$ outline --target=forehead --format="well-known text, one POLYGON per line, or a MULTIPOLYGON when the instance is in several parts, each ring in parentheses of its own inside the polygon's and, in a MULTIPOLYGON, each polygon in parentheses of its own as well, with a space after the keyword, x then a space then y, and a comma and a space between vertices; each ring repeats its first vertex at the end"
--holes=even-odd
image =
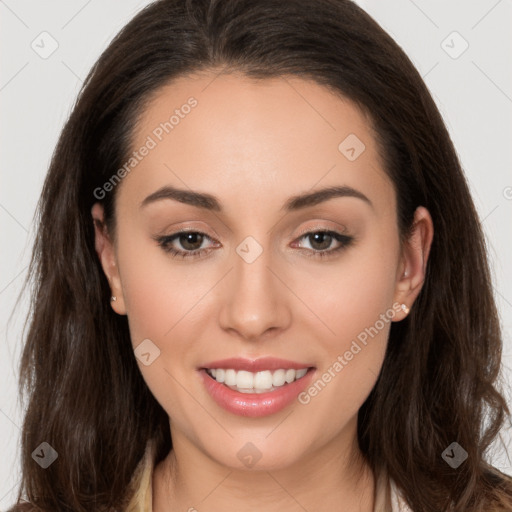
POLYGON ((265 198, 266 204, 316 188, 334 185, 347 185, 362 190, 383 206, 389 205, 394 195, 392 186, 382 166, 370 120, 349 100, 312 81, 293 77, 280 77, 256 80, 237 73, 218 75, 212 72, 181 77, 154 92, 135 126, 132 147, 133 152, 146 147, 145 154, 130 171, 123 186, 133 199, 141 200, 159 187, 167 184, 209 192, 228 201, 243 192, 246 204, 265 198))

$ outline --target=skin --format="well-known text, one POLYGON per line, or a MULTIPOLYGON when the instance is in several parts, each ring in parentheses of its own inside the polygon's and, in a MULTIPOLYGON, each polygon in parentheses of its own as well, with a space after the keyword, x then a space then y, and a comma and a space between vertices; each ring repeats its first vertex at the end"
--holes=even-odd
MULTIPOLYGON (((295 78, 252 80, 242 75, 205 73, 181 78, 157 91, 135 129, 133 148, 139 148, 155 128, 193 95, 199 103, 122 181, 116 192, 117 229, 115 238, 96 225, 96 249, 116 301, 111 304, 117 314, 127 315, 134 349, 147 337, 162 351, 149 367, 138 363, 147 385, 169 416, 174 450, 157 466, 153 478, 153 510, 263 511, 373 510, 375 477, 360 455, 356 438, 357 412, 372 389, 383 362, 390 325, 389 321, 307 406, 296 402, 279 412, 263 418, 245 418, 223 410, 208 396, 196 369, 210 361, 231 357, 254 358, 272 356, 313 364, 319 376, 350 348, 352 341, 398 301, 411 308, 422 286, 433 233, 432 219, 424 207, 417 208, 412 237, 400 247, 394 188, 383 168, 369 120, 355 106, 316 83, 295 78), (144 198, 165 185, 214 194, 222 204, 222 211, 212 212, 167 198, 139 208, 144 198), (292 196, 326 187, 348 185, 366 195, 373 205, 355 197, 338 197, 298 211, 283 213, 282 205, 292 196), (179 260, 163 250, 152 237, 172 234, 186 227, 209 235, 191 247, 182 237, 171 244, 179 250, 208 249, 203 255, 179 260), (319 243, 304 233, 330 229, 354 237, 353 243, 325 258, 307 256, 342 245, 334 239, 319 243), (349 161, 337 147, 350 134, 355 134, 367 147, 355 161, 349 161), (236 253, 236 247, 249 235, 264 249, 261 255, 250 265, 236 253), (250 441, 262 455, 253 468, 244 467, 236 453, 250 441)), ((94 204, 92 218, 103 221, 102 205, 94 204)), ((391 321, 401 321, 407 313, 399 311, 391 321)))

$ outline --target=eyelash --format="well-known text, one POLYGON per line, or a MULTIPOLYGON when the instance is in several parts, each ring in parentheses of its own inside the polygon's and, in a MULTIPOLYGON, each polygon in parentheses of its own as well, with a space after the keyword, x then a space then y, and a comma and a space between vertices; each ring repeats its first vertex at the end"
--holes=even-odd
MULTIPOLYGON (((202 235, 208 239, 213 240, 206 234, 199 231, 180 231, 168 236, 155 237, 155 239, 165 252, 170 254, 174 258, 184 259, 196 256, 203 252, 210 252, 212 248, 206 249, 197 249, 193 251, 181 251, 174 248, 170 244, 181 236, 188 234, 195 234, 202 235)), ((349 247, 354 242, 354 237, 346 235, 330 230, 317 230, 304 233, 297 239, 300 240, 311 235, 320 233, 329 235, 335 240, 342 244, 334 249, 320 251, 312 249, 307 249, 308 257, 319 258, 323 258, 331 256, 349 247)))

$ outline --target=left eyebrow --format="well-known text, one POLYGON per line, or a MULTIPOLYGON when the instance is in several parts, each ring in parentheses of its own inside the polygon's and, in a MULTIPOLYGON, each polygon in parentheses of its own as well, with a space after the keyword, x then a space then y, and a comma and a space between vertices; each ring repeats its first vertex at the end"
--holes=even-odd
POLYGON ((289 199, 281 209, 281 210, 294 211, 308 207, 310 207, 333 198, 342 197, 354 197, 362 200, 374 209, 374 206, 369 198, 361 192, 349 186, 334 186, 318 190, 310 193, 294 196, 289 199))
MULTIPOLYGON (((354 197, 362 200, 373 208, 373 204, 368 197, 361 192, 349 186, 332 186, 312 192, 293 196, 287 200, 281 209, 288 212, 295 211, 316 205, 328 200, 339 197, 354 197)), ((140 204, 140 208, 144 207, 149 204, 164 199, 170 199, 200 208, 215 211, 222 211, 221 203, 216 197, 210 194, 181 189, 170 186, 164 186, 146 197, 140 204)))

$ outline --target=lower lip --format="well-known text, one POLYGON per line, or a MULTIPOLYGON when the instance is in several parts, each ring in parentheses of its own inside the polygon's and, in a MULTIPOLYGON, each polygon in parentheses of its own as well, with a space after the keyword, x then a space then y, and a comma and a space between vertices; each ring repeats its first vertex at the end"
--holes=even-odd
POLYGON ((247 417, 260 417, 270 415, 279 412, 292 403, 297 397, 310 383, 315 370, 311 367, 304 376, 290 384, 286 384, 276 390, 263 393, 243 393, 233 390, 218 382, 207 374, 205 369, 199 370, 205 386, 210 395, 217 404, 226 410, 234 414, 247 417))

